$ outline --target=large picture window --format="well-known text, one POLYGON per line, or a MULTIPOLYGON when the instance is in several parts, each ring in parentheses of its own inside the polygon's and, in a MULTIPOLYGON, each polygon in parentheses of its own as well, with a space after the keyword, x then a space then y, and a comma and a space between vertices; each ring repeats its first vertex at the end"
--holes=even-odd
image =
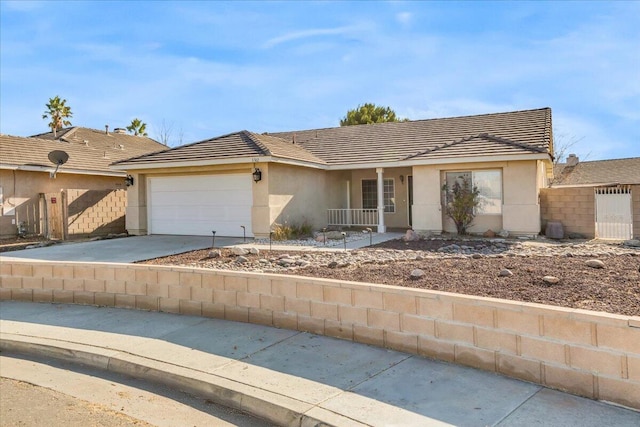
MULTIPOLYGON (((446 172, 446 184, 449 190, 458 179, 461 182, 466 179, 474 186, 478 188, 480 202, 476 210, 476 214, 493 215, 498 215, 502 213, 502 182, 500 170, 482 170, 480 171, 472 171, 450 172, 446 172)), ((448 192, 447 197, 447 203, 450 196, 448 192)))
MULTIPOLYGON (((363 209, 376 209, 378 201, 377 194, 377 180, 373 179, 374 180, 362 180, 362 205, 363 209)), ((383 182, 384 206, 384 213, 395 213, 395 196, 394 179, 384 179, 383 182)))

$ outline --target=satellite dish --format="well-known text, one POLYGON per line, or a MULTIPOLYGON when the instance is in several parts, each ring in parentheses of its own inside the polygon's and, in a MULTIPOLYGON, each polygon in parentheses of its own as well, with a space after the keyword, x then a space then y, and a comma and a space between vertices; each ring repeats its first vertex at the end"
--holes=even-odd
POLYGON ((64 151, 58 150, 53 150, 48 155, 48 159, 57 166, 54 172, 50 173, 50 178, 55 178, 57 172, 60 166, 64 164, 68 161, 69 157, 68 153, 64 151))

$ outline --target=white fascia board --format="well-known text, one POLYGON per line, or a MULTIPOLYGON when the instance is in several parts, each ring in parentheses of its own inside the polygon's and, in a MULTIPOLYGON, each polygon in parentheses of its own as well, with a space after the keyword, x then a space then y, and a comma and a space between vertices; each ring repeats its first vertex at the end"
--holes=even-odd
POLYGON ((344 170, 361 169, 384 168, 409 167, 416 166, 441 165, 449 164, 468 163, 504 162, 511 161, 536 160, 548 160, 548 154, 542 153, 538 154, 513 155, 491 156, 458 157, 426 160, 410 160, 396 161, 348 164, 344 165, 329 165, 328 170, 344 170))
POLYGON ((636 184, 629 183, 613 182, 607 183, 598 183, 576 184, 561 184, 557 185, 555 184, 551 184, 550 188, 571 188, 600 187, 604 187, 622 185, 638 185, 636 184))
MULTIPOLYGON (((58 169, 57 174, 68 174, 91 175, 104 176, 125 177, 127 173, 121 172, 101 171, 78 169, 69 169, 64 167, 58 169)), ((0 165, 0 169, 11 170, 15 170, 35 172, 54 172, 56 167, 43 166, 21 165, 10 165, 4 164, 0 165)))
POLYGON ((298 160, 289 159, 285 158, 278 158, 272 157, 271 162, 275 163, 291 165, 324 170, 328 170, 328 166, 325 164, 321 164, 310 162, 298 160))
POLYGON ((118 170, 142 170, 166 168, 193 167, 194 166, 210 166, 234 164, 259 163, 263 163, 272 161, 271 156, 257 156, 255 157, 250 157, 232 158, 213 160, 210 159, 204 160, 170 162, 133 163, 110 165, 110 168, 118 170))

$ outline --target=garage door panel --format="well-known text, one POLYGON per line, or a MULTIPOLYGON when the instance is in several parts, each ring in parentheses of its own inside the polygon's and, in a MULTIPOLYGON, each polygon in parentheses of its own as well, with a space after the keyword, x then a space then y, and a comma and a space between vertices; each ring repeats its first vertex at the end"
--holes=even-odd
POLYGON ((203 175, 183 177, 155 177, 149 179, 149 231, 154 234, 211 235, 212 229, 220 236, 242 236, 242 226, 246 227, 247 235, 251 237, 252 178, 250 174, 231 174, 229 175, 203 175))

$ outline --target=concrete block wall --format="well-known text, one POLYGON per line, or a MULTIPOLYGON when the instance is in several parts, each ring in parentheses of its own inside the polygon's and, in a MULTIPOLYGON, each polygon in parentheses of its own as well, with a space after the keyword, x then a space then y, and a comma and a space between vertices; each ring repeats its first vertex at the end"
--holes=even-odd
POLYGON ((547 222, 562 222, 565 234, 572 233, 579 233, 588 238, 595 238, 595 193, 593 187, 572 187, 570 188, 545 188, 540 190, 540 197, 542 224, 542 231, 544 232, 547 222))
POLYGON ((640 317, 616 315, 541 305, 415 289, 293 276, 232 272, 164 266, 4 260, 0 264, 0 299, 99 305, 187 314, 261 324, 341 338, 462 364, 555 388, 579 395, 640 409, 640 317))
POLYGON ((633 234, 635 239, 640 239, 640 185, 632 185, 631 188, 632 195, 633 229, 633 234))
POLYGON ((125 233, 125 216, 127 197, 126 190, 122 189, 102 190, 70 189, 67 192, 68 214, 68 236, 72 238, 76 237, 125 233))

